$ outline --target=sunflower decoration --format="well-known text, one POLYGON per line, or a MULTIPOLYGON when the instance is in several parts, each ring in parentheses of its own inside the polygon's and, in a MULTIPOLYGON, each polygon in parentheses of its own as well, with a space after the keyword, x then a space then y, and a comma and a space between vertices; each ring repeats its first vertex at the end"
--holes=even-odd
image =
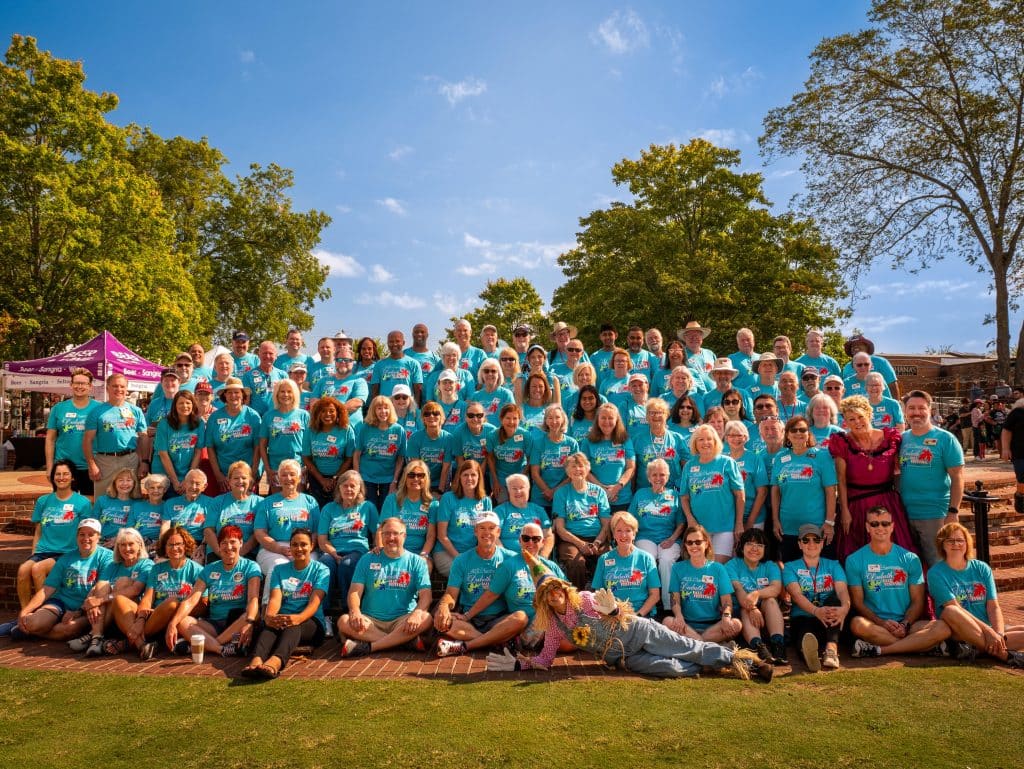
POLYGON ((584 648, 589 644, 591 632, 589 626, 583 625, 578 625, 572 632, 572 643, 578 647, 584 648))

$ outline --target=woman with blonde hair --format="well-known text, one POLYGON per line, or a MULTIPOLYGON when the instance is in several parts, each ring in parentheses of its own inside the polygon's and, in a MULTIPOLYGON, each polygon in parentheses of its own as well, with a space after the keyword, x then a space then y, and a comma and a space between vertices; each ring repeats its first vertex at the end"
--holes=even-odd
POLYGON ((395 491, 403 467, 406 450, 406 434, 404 428, 397 423, 397 416, 391 401, 386 395, 373 398, 356 442, 353 458, 353 469, 360 473, 366 486, 366 498, 379 512, 387 495, 395 491))

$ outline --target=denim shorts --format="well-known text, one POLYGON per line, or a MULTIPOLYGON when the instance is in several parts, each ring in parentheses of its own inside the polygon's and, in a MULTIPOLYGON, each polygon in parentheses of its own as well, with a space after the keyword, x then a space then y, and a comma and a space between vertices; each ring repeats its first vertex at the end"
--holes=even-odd
POLYGON ((30 556, 28 560, 37 563, 50 559, 57 560, 64 554, 59 552, 43 551, 34 553, 30 556))

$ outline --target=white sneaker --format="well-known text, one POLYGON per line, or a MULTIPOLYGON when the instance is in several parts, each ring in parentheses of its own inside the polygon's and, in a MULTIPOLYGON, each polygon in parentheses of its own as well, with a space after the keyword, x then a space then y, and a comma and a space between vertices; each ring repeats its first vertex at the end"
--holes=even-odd
POLYGON ((839 669, 840 665, 837 651, 833 649, 826 649, 823 659, 822 664, 823 667, 829 669, 839 669))
POLYGON ((440 638, 437 642, 435 649, 435 653, 437 657, 459 656, 467 652, 464 642, 440 638))
POLYGON ((852 655, 854 658, 877 657, 881 655, 880 647, 863 640, 864 639, 856 639, 853 646, 852 655))
POLYGON ((810 672, 816 672, 820 671, 822 666, 819 656, 819 647, 817 637, 812 633, 805 633, 801 641, 801 651, 806 666, 810 672))
POLYGON ((80 636, 67 642, 67 645, 71 651, 80 653, 85 651, 90 646, 92 639, 92 634, 88 632, 80 636))

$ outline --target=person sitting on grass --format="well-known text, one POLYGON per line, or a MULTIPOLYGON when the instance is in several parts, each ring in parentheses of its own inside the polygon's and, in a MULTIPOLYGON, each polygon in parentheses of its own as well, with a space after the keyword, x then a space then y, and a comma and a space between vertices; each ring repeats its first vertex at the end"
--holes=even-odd
POLYGON ((473 650, 501 644, 515 637, 525 629, 529 620, 523 611, 509 612, 505 601, 499 597, 489 601, 481 600, 489 589, 497 569, 505 559, 514 556, 513 552, 500 546, 500 519, 493 511, 487 510, 477 514, 474 520, 474 530, 477 542, 476 547, 459 554, 452 563, 447 590, 438 603, 434 617, 434 629, 444 636, 438 639, 436 649, 437 656, 442 657, 462 654, 473 650), (460 612, 452 611, 458 604, 460 612))
POLYGON ((885 507, 875 505, 865 513, 869 543, 849 556, 844 567, 855 616, 850 620, 850 630, 856 637, 852 657, 865 657, 922 652, 935 649, 950 636, 950 628, 942 620, 930 620, 925 614, 925 585, 920 557, 892 542, 893 517, 885 507))
POLYGON ((312 557, 315 535, 307 528, 297 528, 291 532, 289 541, 291 559, 275 566, 270 578, 270 595, 262 629, 255 643, 251 660, 241 673, 244 677, 267 680, 277 678, 288 662, 295 649, 301 642, 319 646, 325 637, 326 623, 323 611, 323 603, 328 589, 330 577, 327 567, 312 557))
POLYGON ((727 647, 682 636, 654 620, 636 616, 629 602, 617 601, 609 590, 579 591, 568 582, 558 578, 539 561, 523 550, 536 582, 535 604, 537 629, 545 632, 543 649, 537 656, 512 655, 508 649, 487 655, 487 671, 506 671, 550 667, 562 642, 569 641, 579 649, 596 654, 607 666, 620 667, 635 673, 663 678, 696 677, 704 668, 731 669, 741 678, 749 679, 751 673, 766 683, 772 680, 773 667, 748 650, 734 651, 727 647))
POLYGON ((738 636, 742 629, 742 622, 732 616, 734 588, 725 565, 714 560, 715 551, 711 535, 700 524, 685 528, 683 542, 688 557, 673 565, 670 581, 672 615, 664 619, 664 624, 676 633, 696 640, 724 643, 738 636))
MULTIPOLYGON (((347 597, 348 612, 340 617, 337 624, 342 657, 351 658, 361 657, 418 640, 420 635, 429 630, 432 620, 429 609, 432 599, 431 586, 427 563, 423 557, 405 549, 407 527, 400 517, 389 517, 382 522, 378 532, 381 547, 363 555, 357 562, 347 597)), ((422 473, 426 468, 417 460, 422 473)))
POLYGON ((936 548, 942 559, 929 569, 927 577, 928 590, 935 604, 937 617, 950 627, 954 641, 959 642, 956 658, 969 662, 973 661, 979 651, 1016 668, 1024 668, 1024 625, 1006 627, 991 568, 984 562, 974 558, 974 547, 972 534, 960 523, 950 523, 943 526, 936 535, 936 548))
POLYGON ((153 564, 141 534, 134 528, 127 527, 120 530, 115 538, 112 561, 103 570, 82 606, 90 625, 88 632, 68 642, 69 649, 76 652, 85 652, 86 657, 95 657, 104 654, 106 629, 114 624, 113 603, 116 596, 124 596, 131 600, 137 600, 145 588, 145 583, 153 564))
POLYGON ((782 576, 778 565, 767 557, 767 536, 762 529, 750 528, 741 535, 736 547, 736 557, 725 565, 734 589, 733 609, 740 617, 743 636, 749 647, 755 650, 762 659, 779 665, 787 663, 784 639, 784 620, 779 602, 782 595, 782 576))
POLYGON ((19 641, 35 637, 63 641, 80 636, 89 626, 89 620, 81 607, 104 568, 111 562, 113 555, 110 550, 99 545, 101 525, 95 518, 85 518, 78 523, 76 538, 77 548, 60 556, 48 574, 41 589, 34 594, 15 620, 0 625, 0 637, 7 636, 19 641))

